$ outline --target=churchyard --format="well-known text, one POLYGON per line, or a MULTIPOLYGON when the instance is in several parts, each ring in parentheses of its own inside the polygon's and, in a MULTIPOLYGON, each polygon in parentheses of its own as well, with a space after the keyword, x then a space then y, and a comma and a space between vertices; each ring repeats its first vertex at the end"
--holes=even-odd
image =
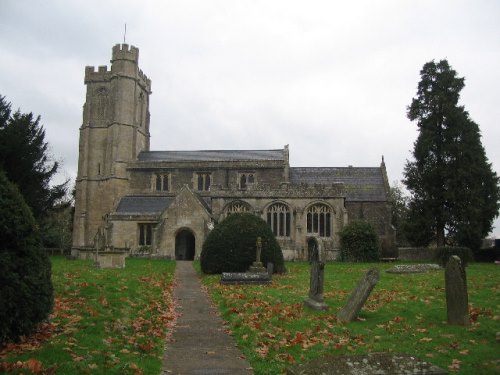
MULTIPOLYGON (((449 372, 461 374, 490 374, 499 371, 497 333, 500 329, 499 305, 500 267, 490 264, 470 264, 466 269, 471 325, 448 325, 445 294, 444 269, 426 273, 392 274, 384 272, 396 264, 380 264, 327 263, 324 269, 324 302, 329 306, 327 311, 316 311, 303 306, 309 291, 310 264, 306 262, 286 263, 288 273, 274 276, 270 285, 220 285, 220 275, 202 275, 199 263, 194 262, 202 280, 227 323, 226 328, 234 337, 257 374, 280 374, 286 368, 327 355, 351 355, 381 352, 406 353, 432 363, 449 372), (355 321, 340 324, 336 318, 359 281, 373 266, 379 269, 379 279, 355 321)), ((163 337, 170 332, 176 318, 172 297, 174 262, 137 259, 128 259, 125 269, 95 269, 90 261, 69 261, 53 256, 53 279, 55 290, 55 307, 50 323, 26 342, 4 348, 0 354, 0 369, 14 373, 54 373, 159 374, 164 350, 163 337)))

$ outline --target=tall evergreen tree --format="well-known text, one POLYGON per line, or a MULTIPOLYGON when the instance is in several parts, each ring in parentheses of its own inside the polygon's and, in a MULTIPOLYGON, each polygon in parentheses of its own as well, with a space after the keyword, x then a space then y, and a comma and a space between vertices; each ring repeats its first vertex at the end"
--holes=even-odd
POLYGON ((446 59, 437 63, 433 61, 426 63, 420 73, 421 79, 418 85, 417 94, 408 108, 407 116, 412 121, 416 121, 420 133, 414 145, 413 156, 415 160, 406 162, 404 182, 411 194, 409 206, 409 217, 407 225, 407 237, 414 245, 423 246, 435 240, 439 247, 451 243, 475 249, 479 247, 482 239, 491 231, 494 218, 498 216, 500 193, 499 179, 488 160, 481 143, 479 126, 469 116, 464 107, 458 105, 460 93, 464 86, 464 78, 457 77, 457 72, 451 68, 446 59))
POLYGON ((44 218, 57 201, 64 197, 67 189, 67 183, 51 186, 50 182, 57 172, 59 167, 58 163, 52 160, 49 150, 49 146, 45 139, 45 131, 40 122, 40 116, 36 117, 31 113, 25 114, 18 111, 12 113, 10 104, 0 94, 0 167, 5 171, 7 178, 17 186, 26 202, 31 209, 36 220, 39 221, 44 218))

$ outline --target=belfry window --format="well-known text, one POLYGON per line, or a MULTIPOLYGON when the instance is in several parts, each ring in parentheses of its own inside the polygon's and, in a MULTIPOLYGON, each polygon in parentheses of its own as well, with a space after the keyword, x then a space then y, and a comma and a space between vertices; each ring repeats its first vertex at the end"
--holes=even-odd
POLYGON ((197 186, 197 190, 200 191, 208 191, 210 190, 211 180, 211 174, 209 173, 198 173, 196 178, 197 186))
POLYGON ((290 225, 291 219, 289 207, 284 204, 280 203, 276 203, 267 208, 267 222, 273 233, 277 237, 290 237, 290 225))
POLYGON ((316 234, 322 237, 331 237, 331 209, 327 205, 323 204, 315 204, 307 209, 307 234, 316 234))
POLYGON ((139 246, 149 246, 152 244, 153 224, 147 223, 140 223, 139 225, 138 223, 139 235, 139 240, 138 242, 139 246))
POLYGON ((170 191, 169 184, 170 181, 169 174, 155 174, 153 177, 153 189, 157 191, 170 191))

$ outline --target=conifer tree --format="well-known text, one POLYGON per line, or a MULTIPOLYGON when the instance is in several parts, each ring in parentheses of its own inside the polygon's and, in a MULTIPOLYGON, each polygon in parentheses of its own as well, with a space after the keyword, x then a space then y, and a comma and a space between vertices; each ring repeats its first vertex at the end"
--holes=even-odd
POLYGON ((433 61, 426 63, 420 73, 421 79, 418 85, 417 94, 408 108, 407 116, 412 121, 416 121, 420 133, 414 145, 413 155, 414 160, 406 162, 404 182, 411 194, 409 206, 409 216, 406 229, 407 238, 415 245, 423 246, 435 241, 438 247, 453 244, 475 249, 480 247, 481 241, 491 230, 494 218, 498 216, 500 192, 499 179, 488 160, 481 142, 479 126, 472 120, 463 106, 458 105, 460 93, 464 86, 464 78, 457 77, 457 72, 451 68, 446 59, 437 63, 433 61))
POLYGON ((38 222, 47 216, 48 212, 56 202, 65 196, 67 188, 67 183, 52 186, 50 182, 57 172, 59 167, 58 163, 54 161, 49 153, 49 146, 45 139, 45 131, 40 121, 40 116, 36 117, 31 113, 22 113, 18 110, 12 113, 10 104, 0 94, 0 166, 5 172, 7 178, 17 186, 38 222))

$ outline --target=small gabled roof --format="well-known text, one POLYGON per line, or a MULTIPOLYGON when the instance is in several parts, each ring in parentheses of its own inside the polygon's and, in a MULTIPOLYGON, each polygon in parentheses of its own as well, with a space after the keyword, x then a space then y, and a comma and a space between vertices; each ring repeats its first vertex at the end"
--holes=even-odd
POLYGON ((283 151, 282 149, 278 149, 274 150, 209 150, 187 151, 144 151, 139 153, 138 158, 139 161, 159 161, 174 162, 213 161, 280 161, 284 160, 283 151))
POLYGON ((346 201, 378 201, 380 202, 387 201, 387 197, 383 169, 379 167, 364 167, 360 168, 352 167, 290 167, 290 182, 293 184, 307 183, 308 184, 324 184, 343 183, 347 194, 346 201))
POLYGON ((174 201, 175 197, 153 196, 125 196, 121 198, 115 213, 122 214, 159 214, 163 212, 174 201))

